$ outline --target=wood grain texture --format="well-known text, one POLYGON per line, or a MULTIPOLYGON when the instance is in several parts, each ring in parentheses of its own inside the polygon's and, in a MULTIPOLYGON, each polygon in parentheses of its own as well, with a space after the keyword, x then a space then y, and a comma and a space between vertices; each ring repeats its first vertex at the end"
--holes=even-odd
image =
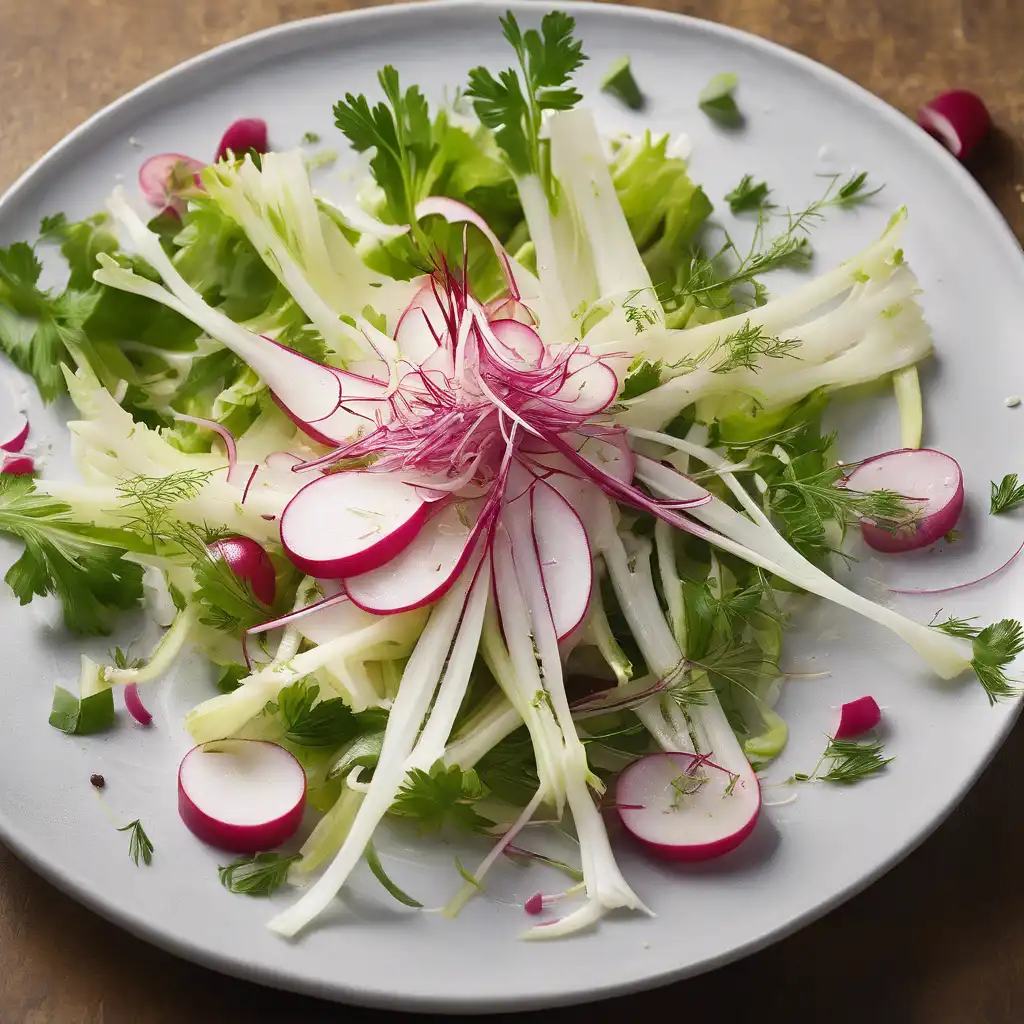
MULTIPOLYGON (((1024 823, 1006 791, 1024 759, 1024 734, 1018 729, 957 813, 931 840, 872 888, 809 928, 763 953, 682 985, 558 1015, 566 1022, 663 1016, 728 1023, 739 1020, 890 1024, 1017 1024, 1024 1019, 1024 889, 1019 882, 1024 823)), ((724 22, 776 40, 842 71, 906 112, 945 87, 968 86, 986 97, 1000 130, 972 168, 1018 233, 1024 238, 1024 155, 1024 3, 1016 0, 664 0, 649 4, 724 22)), ((0 1023, 5 1024, 174 1024, 182 1022, 370 1020, 393 1016, 337 1007, 229 979, 166 955, 100 919, 45 883, 0 846, 0 1023)), ((152 75, 214 45, 279 22, 362 5, 336 0, 0 0, 0 190, 81 120, 152 75)))

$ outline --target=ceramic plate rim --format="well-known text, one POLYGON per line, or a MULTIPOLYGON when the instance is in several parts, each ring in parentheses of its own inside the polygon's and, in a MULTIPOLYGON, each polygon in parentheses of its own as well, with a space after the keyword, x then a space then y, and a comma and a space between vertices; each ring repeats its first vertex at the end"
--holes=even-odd
MULTIPOLYGON (((821 917, 866 888, 912 852, 939 827, 959 805, 1005 741, 1022 708, 1019 700, 1005 718, 978 770, 965 776, 942 810, 903 845, 895 849, 880 864, 808 911, 798 914, 712 959, 655 974, 638 973, 636 978, 584 992, 568 987, 555 997, 499 996, 482 1007, 479 1001, 454 998, 438 1000, 358 988, 349 981, 308 982, 270 965, 252 964, 169 935, 150 922, 138 918, 107 895, 90 889, 52 858, 34 848, 7 811, 0 807, 0 839, 26 864, 60 890, 109 921, 151 944, 199 965, 251 981, 332 1000, 391 1009, 408 1009, 414 1005, 426 1012, 499 1012, 590 1002, 655 987, 718 968, 769 946, 821 917)), ((314 34, 320 25, 338 22, 402 21, 410 12, 430 8, 441 10, 498 8, 484 0, 425 0, 327 14, 272 26, 220 45, 165 70, 102 108, 65 136, 15 180, 0 198, 0 218, 16 206, 23 192, 61 173, 63 163, 83 140, 149 101, 158 101, 162 90, 225 57, 281 37, 314 34)), ((694 32, 727 38, 751 50, 763 52, 831 85, 901 131, 911 145, 930 149, 932 159, 942 160, 986 222, 985 229, 1005 247, 1007 259, 1024 269, 1021 246, 996 205, 969 172, 897 109, 847 77, 805 55, 740 29, 687 15, 646 8, 575 0, 556 4, 559 9, 628 20, 688 26, 694 32)), ((506 5, 515 9, 538 9, 536 0, 512 0, 506 5)))

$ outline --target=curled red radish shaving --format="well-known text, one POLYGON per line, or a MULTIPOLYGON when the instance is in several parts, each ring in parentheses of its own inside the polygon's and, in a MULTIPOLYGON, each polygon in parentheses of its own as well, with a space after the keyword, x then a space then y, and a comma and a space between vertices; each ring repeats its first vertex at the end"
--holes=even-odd
POLYGON ((633 762, 619 775, 615 789, 617 812, 627 831, 652 853, 664 859, 680 861, 698 861, 718 857, 734 849, 750 835, 757 821, 761 805, 760 787, 756 775, 745 765, 740 772, 732 772, 710 761, 706 756, 683 752, 664 752, 644 756, 633 762))
POLYGON ((202 162, 179 153, 165 153, 151 157, 144 162, 139 172, 139 185, 145 199, 152 206, 162 209, 167 208, 179 215, 185 208, 188 198, 202 191, 198 176, 205 166, 202 162))
POLYGON ((518 300, 511 298, 497 298, 484 305, 484 310, 487 317, 492 323, 497 320, 510 319, 531 327, 536 326, 536 319, 529 307, 518 300))
POLYGON ((237 157, 242 157, 247 151, 253 151, 259 154, 263 154, 269 151, 268 130, 266 122, 259 118, 243 118, 235 121, 228 127, 221 139, 214 158, 215 163, 228 156, 229 152, 237 157))
POLYGON ((914 516, 913 524, 899 527, 895 532, 868 520, 861 520, 861 529, 865 542, 877 551, 896 553, 917 549, 935 542, 947 534, 955 527, 963 508, 964 490, 961 470, 956 461, 944 453, 931 449, 902 449, 876 456, 861 463, 846 478, 846 487, 863 493, 884 490, 907 496, 908 513, 914 516))
POLYGON ((882 717, 881 709, 873 697, 865 696, 853 701, 845 703, 841 706, 839 722, 834 733, 834 739, 849 739, 862 734, 878 726, 882 717))
POLYGON ((532 327, 513 319, 490 319, 489 326, 491 331, 505 349, 514 355, 517 360, 528 365, 538 365, 544 353, 544 345, 537 331, 532 327))
POLYGON ((259 469, 259 465, 253 465, 252 469, 243 488, 243 492, 240 504, 244 505, 248 496, 250 488, 256 476, 259 469))
POLYGON ((988 134, 992 127, 991 115, 980 97, 968 90, 951 90, 936 97, 917 111, 917 121, 919 125, 943 143, 950 152, 960 160, 966 159, 977 146, 988 134))
POLYGON ((0 465, 0 473, 10 475, 32 475, 35 471, 35 461, 32 457, 24 455, 10 455, 5 457, 0 465))
POLYGON ((237 465, 237 447, 235 439, 232 433, 216 421, 204 418, 191 416, 179 413, 174 413, 174 418, 179 421, 191 423, 216 433, 224 443, 228 460, 228 466, 227 479, 229 483, 235 483, 234 478, 237 465))
POLYGON ((208 548, 212 558, 223 560, 237 577, 249 583, 253 593, 260 602, 269 607, 273 605, 276 595, 276 574, 272 563, 265 549, 255 540, 242 536, 231 536, 211 543, 208 548))
POLYGON ((973 586, 990 579, 1004 570, 1024 551, 1024 542, 1022 542, 1010 557, 995 569, 976 579, 962 583, 938 588, 889 588, 891 593, 919 596, 924 595, 932 595, 950 592, 973 586))
POLYGON ((280 530, 282 543, 292 562, 307 574, 321 578, 339 579, 376 570, 402 552, 415 538, 427 517, 428 505, 413 488, 392 474, 361 471, 345 471, 324 476, 304 486, 287 505, 281 517, 280 530))
POLYGON ((152 715, 145 707, 138 692, 138 684, 131 683, 124 686, 124 699, 125 707, 133 718, 141 725, 149 725, 152 721, 152 715))
POLYGON ((226 739, 196 746, 184 756, 178 772, 178 809, 183 822, 200 840, 222 849, 239 853, 253 853, 273 849, 291 837, 301 824, 305 801, 306 777, 303 768, 292 754, 277 744, 259 740, 226 739))
POLYGON ((17 453, 21 452, 28 438, 30 427, 28 417, 19 412, 20 422, 10 427, 8 431, 8 437, 0 443, 0 451, 11 453, 17 453))

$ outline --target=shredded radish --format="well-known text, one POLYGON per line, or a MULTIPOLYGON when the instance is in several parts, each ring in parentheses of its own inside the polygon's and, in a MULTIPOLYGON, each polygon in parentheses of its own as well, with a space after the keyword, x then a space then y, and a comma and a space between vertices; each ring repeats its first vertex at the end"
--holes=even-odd
POLYGON ((6 432, 7 436, 0 444, 0 451, 10 453, 19 453, 23 450, 29 434, 30 428, 28 417, 22 413, 18 413, 17 417, 20 421, 9 427, 6 432))
POLYGON ((237 446, 236 441, 232 433, 220 424, 215 421, 199 417, 191 416, 175 412, 174 417, 178 421, 191 423, 216 433, 223 442, 228 460, 227 479, 229 483, 237 483, 237 446))
POLYGON ((36 469, 35 461, 32 457, 24 455, 9 455, 4 457, 2 463, 0 463, 0 473, 10 475, 31 475, 35 473, 36 469))
POLYGON ((153 719, 152 715, 145 707, 138 692, 138 686, 135 682, 124 686, 124 701, 126 708, 133 718, 141 725, 150 725, 153 719))
POLYGON ((864 696, 854 701, 845 703, 841 706, 839 722, 833 734, 835 739, 847 739, 855 737, 877 727, 881 721, 882 715, 881 709, 874 698, 870 696, 864 696))
POLYGON ((980 96, 966 90, 951 90, 936 97, 920 109, 917 116, 918 124, 938 139, 960 160, 966 160, 989 133, 992 127, 991 115, 980 96))
POLYGON ((890 592, 898 594, 920 596, 947 593, 974 586, 987 580, 997 575, 1010 566, 1024 550, 1024 542, 1022 542, 1013 553, 999 566, 982 576, 972 580, 965 582, 937 588, 889 588, 890 592))

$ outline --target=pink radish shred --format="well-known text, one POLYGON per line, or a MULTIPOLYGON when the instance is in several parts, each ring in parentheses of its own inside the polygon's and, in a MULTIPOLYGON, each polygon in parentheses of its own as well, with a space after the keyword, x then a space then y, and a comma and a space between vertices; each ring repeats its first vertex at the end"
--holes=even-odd
POLYGON ((542 893, 539 892, 528 898, 524 905, 524 909, 527 914, 534 915, 539 915, 543 910, 544 901, 542 893))
POLYGON ((124 687, 124 699, 125 707, 133 718, 140 724, 145 726, 151 724, 153 718, 151 713, 145 708, 138 691, 137 683, 130 683, 124 687))
POLYGON ((0 450, 9 453, 20 453, 24 447, 28 437, 30 429, 30 425, 27 416, 22 415, 23 423, 21 427, 17 430, 11 438, 0 444, 0 450))
POLYGON ((232 484, 237 464, 237 447, 235 439, 232 433, 214 420, 175 413, 174 418, 179 421, 191 423, 214 432, 220 437, 225 446, 228 462, 227 481, 232 484))
POLYGON ((1024 542, 1022 542, 1011 556, 998 567, 986 574, 974 580, 946 587, 928 589, 906 588, 889 588, 891 593, 916 596, 941 594, 962 589, 976 585, 989 579, 1006 569, 1024 550, 1024 542))
POLYGON ((839 722, 834 734, 835 739, 849 739, 860 735, 878 726, 883 716, 880 707, 872 696, 864 696, 853 701, 845 703, 841 706, 839 722))

